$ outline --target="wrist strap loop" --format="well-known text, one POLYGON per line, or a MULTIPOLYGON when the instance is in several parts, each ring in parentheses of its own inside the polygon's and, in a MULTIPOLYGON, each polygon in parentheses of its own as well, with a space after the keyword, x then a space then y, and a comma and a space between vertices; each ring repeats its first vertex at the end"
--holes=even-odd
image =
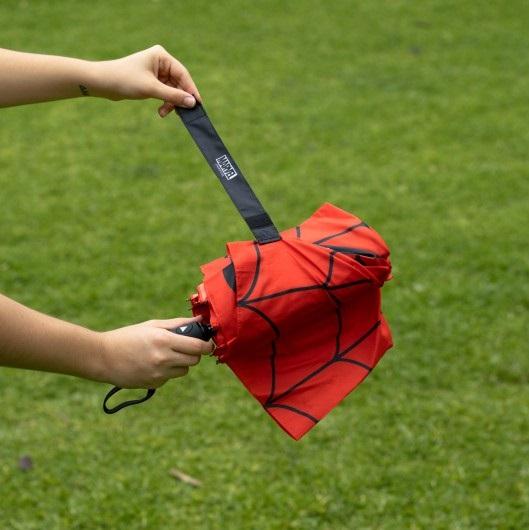
POLYGON ((213 171, 216 175, 255 237, 258 243, 265 244, 281 239, 277 229, 245 178, 242 172, 230 154, 211 122, 202 105, 197 102, 193 109, 175 108, 178 114, 213 171))

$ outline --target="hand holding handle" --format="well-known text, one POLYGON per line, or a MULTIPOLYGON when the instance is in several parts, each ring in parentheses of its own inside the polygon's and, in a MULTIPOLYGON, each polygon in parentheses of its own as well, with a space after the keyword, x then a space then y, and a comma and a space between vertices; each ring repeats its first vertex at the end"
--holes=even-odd
MULTIPOLYGON (((169 330, 174 333, 190 337, 197 338, 201 340, 208 341, 212 338, 214 333, 211 326, 200 322, 191 322, 191 323, 169 330)), ((112 407, 107 407, 108 400, 123 388, 118 387, 113 387, 106 395, 103 404, 103 411, 107 414, 113 414, 129 406, 145 402, 155 394, 156 390, 153 388, 147 389, 147 392, 144 397, 132 400, 128 400, 112 407)))

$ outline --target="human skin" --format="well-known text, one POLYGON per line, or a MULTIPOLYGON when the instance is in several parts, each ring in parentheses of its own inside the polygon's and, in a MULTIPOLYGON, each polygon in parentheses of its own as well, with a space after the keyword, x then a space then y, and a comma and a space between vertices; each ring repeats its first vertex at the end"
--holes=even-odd
POLYGON ((160 116, 165 117, 175 106, 193 107, 196 100, 201 101, 200 94, 187 69, 161 46, 157 45, 150 48, 119 59, 104 61, 88 61, 74 58, 18 52, 0 48, 0 107, 11 106, 86 96, 103 97, 111 100, 155 98, 164 102, 159 108, 160 116))
MULTIPOLYGON (((104 332, 96 331, 51 317, 27 307, 0 294, 0 366, 5 366, 61 373, 113 384, 125 388, 157 388, 170 379, 185 375, 190 367, 198 363, 202 354, 211 353, 214 343, 175 334, 168 330, 198 319, 180 318, 149 321, 104 332)), ((201 97, 187 69, 161 46, 157 45, 139 52, 119 59, 107 61, 87 61, 73 58, 26 53, 0 49, 0 107, 4 107, 79 97, 94 96, 111 100, 156 98, 162 102, 158 109, 159 116, 164 117, 176 106, 193 107, 201 97)))

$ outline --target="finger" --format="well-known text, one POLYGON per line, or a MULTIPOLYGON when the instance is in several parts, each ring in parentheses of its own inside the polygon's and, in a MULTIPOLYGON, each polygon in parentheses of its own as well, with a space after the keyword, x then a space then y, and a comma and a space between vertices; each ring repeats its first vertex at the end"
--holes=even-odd
POLYGON ((170 378, 177 378, 185 376, 189 371, 189 367, 172 367, 167 370, 167 374, 166 375, 170 378))
POLYGON ((171 337, 168 337, 169 343, 169 347, 175 352, 198 356, 201 355, 210 354, 214 348, 214 344, 212 340, 204 341, 197 338, 184 336, 182 335, 171 333, 171 337))
POLYGON ((163 118, 167 116, 170 112, 174 110, 175 106, 171 103, 166 102, 158 108, 158 112, 161 117, 163 118))
POLYGON ((170 330, 171 329, 202 320, 202 316, 198 315, 200 316, 185 318, 180 317, 169 319, 158 319, 149 321, 148 324, 154 327, 156 327, 170 330))
POLYGON ((150 388, 155 388, 155 389, 159 388, 165 384, 170 378, 170 377, 168 374, 167 377, 162 378, 151 381, 147 386, 150 388))
POLYGON ((192 78, 188 70, 175 58, 169 55, 168 59, 169 61, 169 82, 191 94, 202 104, 202 99, 197 87, 192 78))
POLYGON ((202 356, 196 355, 192 355, 184 353, 178 352, 173 352, 169 361, 171 368, 183 367, 187 367, 194 366, 200 362, 202 356))
POLYGON ((157 80, 156 81, 151 90, 149 95, 180 107, 188 108, 192 108, 196 105, 196 100, 194 96, 184 90, 167 85, 157 80))

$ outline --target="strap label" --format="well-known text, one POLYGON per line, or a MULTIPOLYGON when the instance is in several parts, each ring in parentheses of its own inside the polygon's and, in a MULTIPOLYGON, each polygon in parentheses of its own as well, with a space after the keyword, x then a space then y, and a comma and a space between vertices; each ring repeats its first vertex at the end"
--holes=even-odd
POLYGON ((231 162, 226 154, 225 154, 215 159, 217 167, 221 173, 227 180, 231 180, 237 176, 237 173, 231 162))

